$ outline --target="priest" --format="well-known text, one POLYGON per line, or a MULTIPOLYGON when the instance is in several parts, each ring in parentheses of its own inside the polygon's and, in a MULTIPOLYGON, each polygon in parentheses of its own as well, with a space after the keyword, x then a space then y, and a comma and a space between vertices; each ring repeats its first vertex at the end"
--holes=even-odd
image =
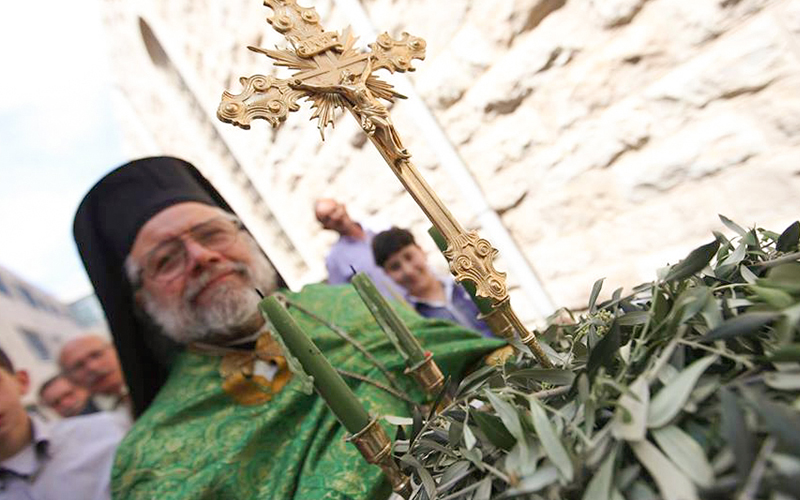
MULTIPOLYGON (((269 325, 258 313, 256 291, 282 294, 292 315, 335 367, 357 376, 347 381, 372 416, 409 415, 409 403, 397 394, 404 393, 419 401, 423 397, 401 373, 405 364, 350 286, 309 285, 297 292, 289 292, 268 259, 222 197, 193 166, 177 158, 157 157, 133 161, 109 173, 90 190, 77 210, 73 232, 85 266, 108 319, 126 379, 137 420, 118 451, 112 476, 114 498, 198 499, 203 498, 316 499, 368 499, 388 497, 390 490, 377 467, 367 464, 355 448, 344 440, 346 432, 319 397, 306 391, 302 376, 294 375, 269 325), (344 329, 395 375, 400 391, 388 392, 379 386, 390 385, 382 370, 329 328, 332 324, 344 329)), ((426 320, 403 307, 397 308, 425 349, 431 350, 443 371, 456 377, 502 343, 446 322, 426 320)))

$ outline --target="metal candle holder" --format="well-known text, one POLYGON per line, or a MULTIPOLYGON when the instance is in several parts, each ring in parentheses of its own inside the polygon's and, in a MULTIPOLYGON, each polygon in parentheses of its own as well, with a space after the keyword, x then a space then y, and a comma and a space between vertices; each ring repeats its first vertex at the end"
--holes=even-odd
MULTIPOLYGON (((404 373, 411 376, 424 391, 430 396, 434 396, 441 392, 444 386, 444 376, 438 366, 434 361, 432 353, 426 351, 425 360, 415 366, 407 368, 404 373)), ((446 405, 453 401, 448 394, 444 394, 440 403, 446 405)))
POLYGON ((393 458, 391 452, 391 442, 385 431, 379 424, 377 419, 372 419, 369 424, 357 433, 348 437, 347 441, 354 444, 368 463, 378 465, 382 470, 388 479, 394 492, 406 499, 410 497, 412 490, 410 478, 403 473, 393 458))

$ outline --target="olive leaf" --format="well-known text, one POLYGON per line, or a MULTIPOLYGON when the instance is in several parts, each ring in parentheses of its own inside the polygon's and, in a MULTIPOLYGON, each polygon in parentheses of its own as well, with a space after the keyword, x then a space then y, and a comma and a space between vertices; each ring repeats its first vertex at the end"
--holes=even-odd
POLYGON ((509 450, 515 445, 516 440, 505 427, 499 417, 485 412, 475 411, 470 413, 473 419, 486 437, 493 445, 505 450, 509 450))
POLYGON ((620 338, 619 323, 615 320, 610 327, 608 332, 597 344, 591 351, 587 363, 587 375, 591 381, 596 374, 598 369, 602 366, 608 367, 614 360, 616 354, 620 346, 620 338))
POLYGON ((400 456, 400 461, 412 467, 420 478, 420 479, 427 495, 431 499, 436 498, 437 493, 436 484, 430 473, 422 464, 419 460, 409 453, 400 456))
POLYGON ((739 270, 742 277, 747 283, 751 284, 755 284, 758 278, 749 268, 745 266, 740 266, 739 270))
POLYGON ((770 432, 776 436, 783 447, 796 456, 800 456, 800 433, 797 432, 800 427, 800 416, 797 411, 784 404, 772 401, 753 393, 747 393, 746 397, 751 401, 753 409, 761 416, 770 432))
POLYGON ((683 408, 689 397, 698 379, 709 366, 716 361, 717 356, 713 355, 699 359, 680 372, 669 384, 665 386, 655 395, 648 409, 647 425, 651 428, 657 428, 663 426, 673 419, 683 408))
POLYGON ((672 267, 663 281, 668 282, 684 279, 700 271, 706 267, 715 255, 720 245, 719 241, 716 240, 707 244, 701 246, 695 249, 687 255, 687 257, 672 267))
POLYGON ((748 288, 762 301, 777 309, 782 309, 791 306, 795 301, 789 293, 779 289, 755 285, 750 285, 748 288))
POLYGON ((612 433, 615 438, 630 441, 638 441, 645 438, 647 427, 648 409, 650 396, 648 383, 644 376, 639 376, 629 387, 629 391, 622 395, 619 400, 612 423, 612 433))
POLYGON ((472 500, 490 500, 492 491, 492 484, 491 477, 486 477, 480 481, 472 500))
POLYGON ((466 447, 469 451, 476 445, 477 440, 469 426, 465 423, 462 430, 464 441, 466 447))
POLYGON ((529 398, 529 406, 534 427, 546 454, 551 461, 558 469, 562 476, 568 481, 572 481, 574 474, 573 464, 563 444, 557 434, 540 403, 534 398, 529 398))
POLYGON ((709 488, 714 482, 714 473, 702 447, 691 437, 676 426, 669 426, 654 430, 653 435, 658 445, 671 460, 698 486, 709 488))
POLYGON ((469 374, 460 383, 456 391, 457 396, 462 394, 481 384, 488 378, 497 374, 495 367, 491 366, 482 366, 482 367, 469 374))
POLYGON ((745 258, 746 254, 746 246, 744 243, 740 243, 733 252, 718 264, 718 268, 721 267, 734 266, 738 264, 745 258))
MULTIPOLYGON (((519 485, 508 492, 512 494, 530 493, 539 491, 553 483, 559 479, 559 472, 557 468, 550 465, 546 465, 536 470, 533 474, 522 479, 519 485)), ((498 500, 505 498, 509 498, 509 496, 499 497, 498 500)))
POLYGON ((601 465, 599 469, 589 482, 581 500, 610 500, 612 496, 613 473, 617 452, 616 448, 610 452, 601 465))
POLYGON ((515 406, 499 397, 489 390, 485 390, 484 393, 490 403, 497 413, 506 428, 516 440, 521 441, 525 438, 517 408, 515 406))
POLYGON ((747 231, 727 217, 721 214, 717 214, 723 224, 743 238, 746 235, 747 231))
POLYGON ((531 368, 510 371, 506 377, 509 382, 513 382, 529 380, 533 380, 560 386, 565 385, 570 385, 574 382, 575 376, 574 372, 564 369, 553 369, 531 368))
POLYGON ((632 326, 644 324, 651 319, 651 315, 649 311, 631 311, 619 317, 617 321, 620 326, 632 326))
POLYGON ((631 448, 639 461, 647 470, 656 483, 662 496, 666 500, 698 500, 697 491, 692 482, 666 457, 652 444, 646 440, 629 443, 631 448))
POLYGON ((779 237, 776 243, 776 250, 782 252, 789 252, 797 249, 800 238, 800 221, 796 221, 787 227, 779 237))
POLYGON ((459 460, 447 467, 441 477, 438 489, 441 492, 447 491, 448 487, 452 487, 451 483, 455 483, 457 479, 464 477, 465 473, 469 473, 470 462, 466 460, 459 460))
POLYGON ((702 342, 708 342, 716 340, 721 340, 730 338, 758 333, 762 327, 778 319, 782 315, 779 313, 763 311, 764 312, 750 312, 739 315, 724 322, 720 325, 709 332, 699 340, 702 342))
POLYGON ((601 278, 595 282, 593 286, 591 291, 588 305, 588 309, 589 313, 594 313, 596 309, 596 301, 602 288, 602 285, 605 278, 601 278))
POLYGON ((755 284, 779 289, 791 294, 795 294, 800 293, 800 263, 792 262, 770 268, 765 277, 757 280, 755 284))
POLYGON ((735 396, 730 389, 723 387, 720 392, 721 434, 731 446, 735 461, 737 473, 742 480, 747 477, 755 459, 755 440, 748 428, 745 419, 744 412, 735 396))
POLYGON ((782 391, 795 391, 800 390, 800 372, 795 371, 793 372, 773 372, 764 374, 763 378, 766 385, 774 389, 782 391))
POLYGON ((702 284, 697 286, 687 288, 677 299, 673 307, 673 314, 680 314, 679 322, 682 324, 690 320, 705 307, 709 300, 713 300, 711 290, 702 284))
POLYGON ((767 359, 771 362, 800 362, 800 343, 795 343, 783 346, 775 350, 767 359))

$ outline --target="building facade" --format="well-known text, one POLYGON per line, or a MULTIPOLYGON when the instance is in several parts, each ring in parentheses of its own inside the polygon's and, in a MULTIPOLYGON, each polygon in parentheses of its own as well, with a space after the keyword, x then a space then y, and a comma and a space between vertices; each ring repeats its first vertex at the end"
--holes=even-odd
MULTIPOLYGON (((404 30, 427 40, 427 57, 408 78, 443 135, 421 129, 418 108, 402 100, 392 107, 393 120, 418 168, 464 226, 486 233, 487 212, 503 226, 555 305, 583 308, 594 280, 605 276, 608 291, 655 279, 654 269, 672 263, 711 238, 711 229, 725 230, 716 215, 721 213, 745 226, 757 225, 780 231, 798 218, 800 181, 800 0, 602 0, 425 1, 419 0, 300 0, 301 5, 315 7, 328 31, 353 25, 363 47, 372 41, 370 27, 398 36, 404 30), (446 142, 465 169, 446 168, 441 146, 446 142), (464 177, 479 188, 464 197, 464 177)), ((292 287, 324 278, 324 255, 336 236, 320 230, 311 211, 314 199, 327 195, 345 202, 356 217, 377 216, 413 230, 421 241, 429 224, 349 115, 340 116, 321 142, 307 104, 276 130, 261 122, 247 132, 219 123, 214 114, 223 90, 239 93, 239 77, 260 73, 288 76, 262 55, 246 50, 247 45, 270 48, 287 44, 264 20, 272 13, 257 0, 175 0, 171 2, 106 0, 102 2, 118 92, 118 107, 130 155, 173 154, 194 162, 239 211, 292 287)), ((520 294, 522 273, 509 272, 513 298, 528 321, 538 308, 529 294, 520 294)), ((509 264, 500 258, 499 269, 511 271, 509 264)), ((398 75, 381 74, 393 83, 398 75)))
POLYGON ((82 333, 84 329, 74 318, 69 308, 44 291, 26 282, 8 270, 0 266, 0 345, 12 360, 16 367, 26 369, 31 377, 31 384, 29 392, 25 399, 26 404, 35 404, 39 386, 58 371, 57 360, 60 346, 71 337, 82 333))
POLYGON ((84 297, 74 301, 67 306, 71 314, 75 320, 82 328, 95 334, 105 335, 110 338, 110 332, 104 312, 100 303, 96 295, 93 293, 84 297))

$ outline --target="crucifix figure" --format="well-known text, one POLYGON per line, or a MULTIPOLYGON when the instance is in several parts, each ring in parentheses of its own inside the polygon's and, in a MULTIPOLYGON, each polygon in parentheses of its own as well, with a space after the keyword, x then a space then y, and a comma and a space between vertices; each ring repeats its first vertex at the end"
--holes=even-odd
POLYGON ((390 114, 386 106, 376 99, 368 87, 367 82, 372 70, 372 58, 368 56, 365 68, 358 77, 348 69, 341 70, 339 82, 332 85, 322 85, 307 83, 298 78, 291 81, 289 85, 293 89, 311 92, 322 92, 338 94, 344 98, 348 104, 350 109, 359 120, 361 128, 368 136, 373 137, 382 144, 389 154, 399 159, 409 159, 410 155, 403 145, 391 121, 390 114))
POLYGON ((332 123, 336 109, 347 109, 355 118, 395 174, 447 243, 446 256, 455 281, 474 283, 477 296, 491 300, 493 311, 483 317, 495 333, 510 340, 517 335, 544 367, 552 366, 533 333, 526 328, 511 307, 504 274, 495 270, 493 262, 498 250, 474 231, 466 231, 452 215, 410 160, 410 156, 392 122, 389 111, 381 100, 393 102, 395 98, 405 98, 389 84, 377 78, 373 73, 380 69, 396 72, 415 71, 411 64, 414 59, 425 59, 425 40, 404 32, 398 40, 385 33, 381 34, 365 54, 354 47, 356 39, 348 27, 340 33, 325 31, 314 8, 300 7, 295 0, 262 0, 274 13, 268 20, 274 29, 285 36, 292 48, 271 50, 257 47, 247 47, 252 51, 263 54, 274 60, 276 66, 283 66, 295 71, 289 79, 258 75, 239 79, 244 89, 238 95, 225 91, 217 113, 219 120, 247 129, 254 118, 266 119, 276 128, 290 113, 299 109, 298 100, 303 97, 313 102, 311 120, 316 118, 323 141, 325 128, 332 123))

